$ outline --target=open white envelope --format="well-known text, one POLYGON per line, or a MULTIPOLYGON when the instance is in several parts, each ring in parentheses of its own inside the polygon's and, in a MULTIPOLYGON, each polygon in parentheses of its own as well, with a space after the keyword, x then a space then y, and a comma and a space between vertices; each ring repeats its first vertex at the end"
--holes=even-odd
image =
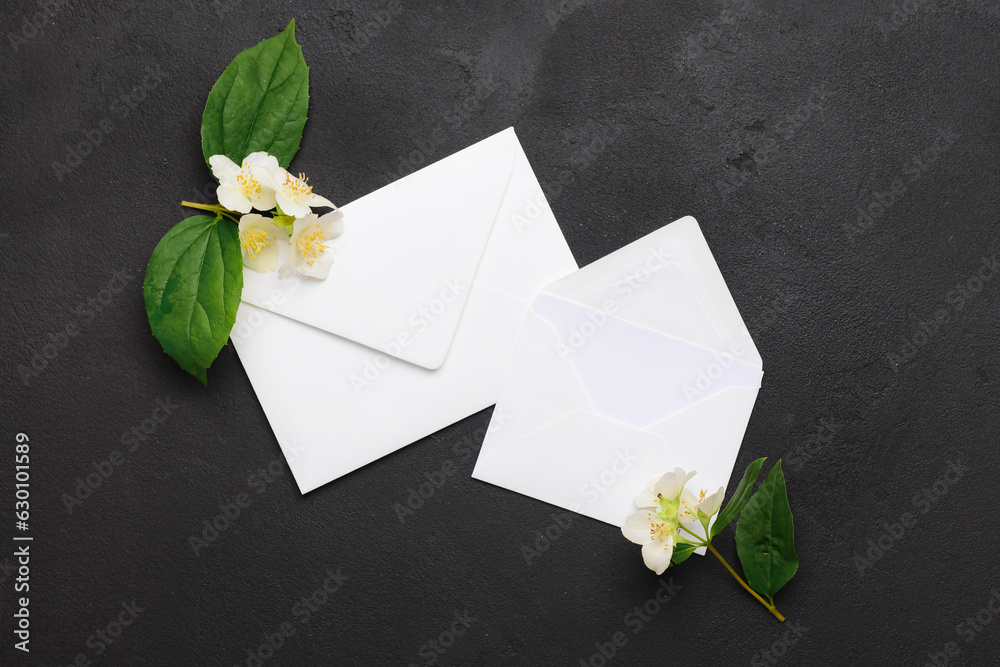
POLYGON ((728 483, 762 379, 762 362, 695 219, 686 216, 544 288, 526 315, 473 477, 618 526, 636 509, 632 501, 650 481, 677 466, 698 472, 690 485, 713 492, 728 483))
POLYGON ((245 271, 243 298, 231 338, 299 487, 303 494, 495 403, 520 322, 541 287, 578 268, 514 132, 512 127, 344 206, 344 233, 330 244, 335 260, 328 279, 319 281, 245 271))

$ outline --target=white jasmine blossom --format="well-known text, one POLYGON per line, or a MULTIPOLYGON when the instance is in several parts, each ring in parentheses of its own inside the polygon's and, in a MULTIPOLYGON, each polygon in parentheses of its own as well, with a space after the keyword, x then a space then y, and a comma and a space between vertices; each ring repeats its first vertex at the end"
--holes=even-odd
POLYGON ((343 231, 343 215, 338 209, 322 216, 310 213, 295 221, 293 234, 289 240, 289 253, 286 261, 279 270, 279 277, 284 278, 296 272, 305 277, 323 280, 327 278, 333 262, 333 257, 327 242, 338 237, 343 231))
POLYGON ((642 508, 650 508, 657 507, 661 498, 671 499, 678 498, 686 483, 695 475, 697 471, 686 472, 680 468, 676 468, 673 472, 667 473, 656 479, 651 480, 651 482, 635 499, 636 506, 642 508))
POLYGON ((268 169, 265 176, 268 180, 269 186, 274 190, 276 204, 282 214, 302 218, 311 213, 311 207, 323 207, 336 208, 334 204, 327 199, 314 193, 312 186, 308 185, 308 178, 301 172, 297 178, 286 170, 279 168, 268 169))
POLYGON ((677 468, 673 472, 667 473, 658 479, 654 479, 635 499, 635 503, 641 510, 627 517, 621 532, 627 539, 642 546, 643 560, 647 567, 660 575, 669 567, 674 550, 680 542, 691 542, 681 535, 681 531, 688 533, 686 527, 699 520, 707 532, 709 519, 718 512, 723 499, 724 488, 709 496, 704 489, 697 495, 684 487, 696 473, 677 468))
POLYGON ((274 225, 270 218, 257 214, 248 214, 242 216, 239 223, 239 239, 243 255, 244 266, 260 273, 266 273, 277 269, 279 261, 279 248, 277 244, 278 238, 287 238, 287 234, 274 225))
POLYGON ((686 488, 682 491, 680 499, 681 505, 680 515, 684 526, 696 520, 701 523, 707 534, 711 518, 719 511, 724 497, 724 488, 720 487, 716 492, 710 495, 703 489, 696 495, 686 488))
POLYGON ((225 208, 247 214, 254 208, 261 211, 266 211, 275 207, 276 202, 274 189, 271 183, 270 175, 271 171, 280 169, 276 158, 264 152, 255 152, 248 155, 239 166, 225 155, 212 155, 209 160, 213 173, 220 182, 217 191, 219 202, 225 208))
POLYGON ((678 530, 679 524, 676 516, 664 519, 659 513, 648 510, 643 510, 628 516, 621 531, 625 537, 636 544, 642 545, 642 554, 645 565, 659 575, 669 567, 674 549, 679 540, 678 530))

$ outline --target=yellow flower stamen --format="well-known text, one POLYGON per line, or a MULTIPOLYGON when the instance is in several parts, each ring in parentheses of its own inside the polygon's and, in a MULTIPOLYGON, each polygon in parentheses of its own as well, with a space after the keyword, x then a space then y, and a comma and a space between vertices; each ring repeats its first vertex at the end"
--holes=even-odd
POLYGON ((308 266, 312 266, 321 254, 326 251, 329 247, 322 241, 326 241, 325 232, 321 227, 317 227, 308 233, 301 236, 298 240, 298 245, 300 254, 305 260, 308 266))
POLYGON ((662 522, 652 521, 650 529, 650 538, 655 541, 664 542, 677 531, 678 526, 676 522, 672 521, 666 522, 662 522))
POLYGON ((289 173, 286 173, 283 189, 291 195, 291 198, 296 199, 311 194, 313 189, 307 182, 308 178, 305 174, 300 172, 298 179, 289 173))
POLYGON ((263 248, 274 244, 269 240, 266 230, 252 229, 244 232, 241 239, 241 245, 246 252, 248 257, 252 259, 257 259, 260 255, 263 248))
POLYGON ((252 197, 255 195, 260 195, 262 188, 259 182, 250 172, 245 165, 236 178, 239 184, 240 189, 245 196, 252 197))

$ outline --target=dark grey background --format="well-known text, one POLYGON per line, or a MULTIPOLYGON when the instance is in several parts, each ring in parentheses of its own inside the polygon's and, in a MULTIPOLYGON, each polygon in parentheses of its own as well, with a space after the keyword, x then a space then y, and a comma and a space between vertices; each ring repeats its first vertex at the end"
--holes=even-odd
MULTIPOLYGON (((287 2, 55 2, 45 5, 4 1, 0 112, 4 221, 0 237, 3 352, 0 541, 13 536, 13 437, 21 430, 32 438, 31 655, 13 650, 11 547, 0 548, 1 664, 64 665, 82 653, 94 665, 246 665, 248 653, 288 621, 297 629, 264 665, 429 664, 472 665, 598 665, 597 648, 622 630, 628 641, 608 664, 775 664, 761 650, 789 665, 922 665, 954 641, 950 664, 998 664, 1000 622, 984 625, 971 637, 956 626, 985 609, 1000 582, 997 504, 1000 280, 982 262, 997 255, 1000 9, 986 0, 879 2, 689 2, 593 0, 437 3, 287 2), (581 266, 683 215, 697 216, 764 360, 766 375, 736 468, 760 456, 785 459, 802 569, 776 600, 798 631, 790 634, 708 557, 668 573, 682 586, 637 633, 625 615, 657 594, 658 578, 642 566, 639 551, 611 527, 578 516, 530 566, 521 551, 552 523, 552 507, 469 478, 488 410, 301 497, 232 346, 222 351, 205 389, 163 355, 148 329, 140 291, 145 265, 157 240, 184 215, 178 201, 212 196, 199 142, 200 117, 209 88, 237 52, 279 32, 293 16, 311 71, 310 118, 295 166, 337 202, 346 202, 513 124, 581 266), (242 492, 253 503, 196 556, 189 539, 242 492), (404 523, 393 508, 448 461, 459 469, 404 523), (127 459, 70 513, 64 496, 117 449, 127 459), (303 623, 292 607, 339 567, 350 579, 303 623), (98 656, 96 638, 132 599, 145 610, 98 656), (153 416, 158 400, 180 405, 132 452, 121 437, 153 416), (475 621, 442 655, 425 645, 465 610, 475 621), (67 151, 98 129, 102 142, 67 173, 67 151), (957 481, 939 483, 950 461, 969 467, 957 481), (47 346, 51 357, 36 375, 23 372, 47 346), (894 526, 907 511, 918 515, 901 536, 894 526), (864 230, 857 227, 860 207, 874 212, 864 230)), ((717 542, 735 562, 730 530, 717 542)))

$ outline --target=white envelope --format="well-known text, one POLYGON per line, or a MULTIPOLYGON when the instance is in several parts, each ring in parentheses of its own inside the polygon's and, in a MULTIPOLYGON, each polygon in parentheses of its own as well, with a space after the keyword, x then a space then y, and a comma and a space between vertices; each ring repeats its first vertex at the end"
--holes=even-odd
POLYGON ((342 207, 345 232, 330 244, 335 260, 328 279, 318 281, 245 271, 243 298, 231 338, 301 491, 305 493, 495 403, 520 322, 541 287, 578 268, 514 132, 512 127, 342 207))
POLYGON ((677 466, 698 472, 692 483, 711 492, 728 483, 762 379, 762 362, 695 219, 686 216, 544 288, 526 315, 473 477, 615 525, 622 525, 627 515, 637 510, 632 501, 650 481, 677 466))

